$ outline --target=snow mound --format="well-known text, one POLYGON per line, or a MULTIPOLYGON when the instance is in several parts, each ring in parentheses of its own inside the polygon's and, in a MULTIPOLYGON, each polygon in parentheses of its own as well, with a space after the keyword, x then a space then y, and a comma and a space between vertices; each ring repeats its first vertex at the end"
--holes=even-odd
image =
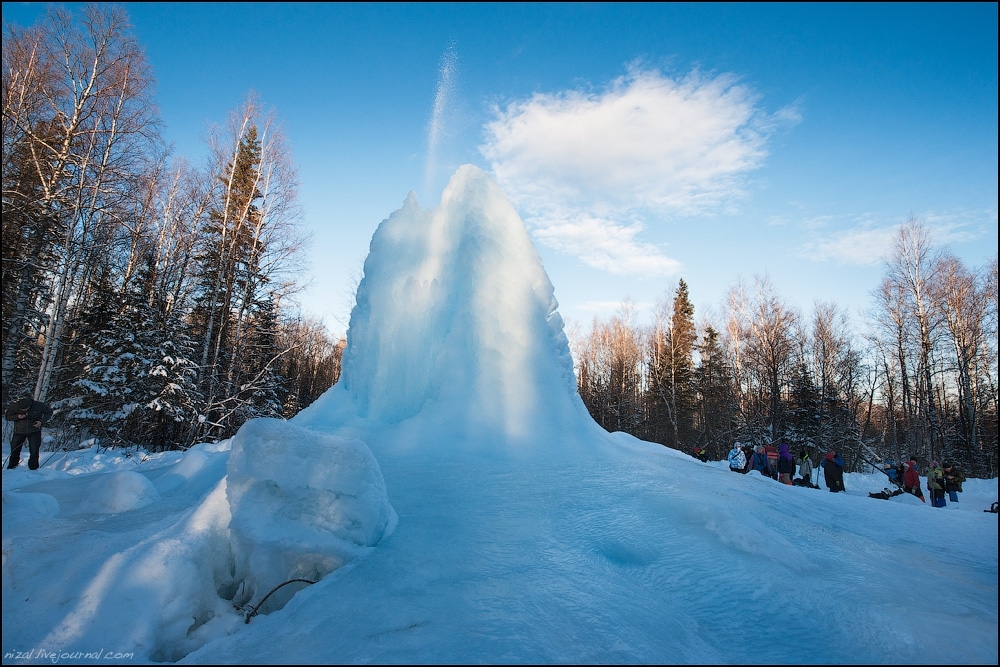
POLYGON ((87 493, 79 508, 79 512, 109 514, 129 511, 145 507, 152 504, 159 498, 159 494, 152 482, 140 473, 132 471, 121 471, 95 480, 88 488, 87 493))
POLYGON ((591 422, 578 395, 570 352, 552 285, 520 217, 498 186, 482 170, 468 164, 458 169, 444 191, 440 206, 428 211, 421 210, 412 192, 401 209, 382 222, 373 236, 348 330, 341 382, 296 417, 294 421, 326 432, 355 420, 367 425, 397 424, 418 415, 459 438, 443 438, 437 441, 495 452, 499 443, 560 442, 559 435, 568 428, 577 431, 582 421, 591 422))
POLYGON ((168 472, 155 480, 154 485, 161 494, 172 492, 195 479, 212 474, 214 468, 219 462, 221 452, 209 447, 208 443, 203 443, 191 447, 184 453, 182 458, 169 468, 168 472))
MULTIPOLYGON (((232 516, 230 526, 238 580, 244 581, 243 602, 264 597, 274 586, 298 577, 316 581, 344 564, 363 555, 394 529, 398 517, 389 502, 380 467, 364 441, 321 433, 275 419, 258 419, 245 423, 233 439, 227 474, 227 495, 232 516)), ((281 607, 295 590, 294 586, 270 599, 271 609, 281 607)))
POLYGON ((51 518, 57 516, 60 510, 57 500, 51 495, 42 493, 12 492, 5 492, 2 496, 2 518, 4 527, 16 524, 31 523, 43 518, 51 518))

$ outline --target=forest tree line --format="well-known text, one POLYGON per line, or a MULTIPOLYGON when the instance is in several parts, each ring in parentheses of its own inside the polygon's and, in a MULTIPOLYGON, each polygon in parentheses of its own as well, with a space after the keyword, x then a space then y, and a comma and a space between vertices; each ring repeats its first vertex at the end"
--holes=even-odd
POLYGON ((934 247, 926 225, 913 217, 900 226, 884 266, 884 278, 872 294, 873 304, 861 322, 852 322, 846 311, 831 303, 818 303, 807 317, 788 304, 766 276, 756 278, 753 285, 733 285, 718 317, 697 323, 684 280, 657 307, 652 325, 639 326, 633 305, 626 301, 615 316, 605 321, 595 319, 588 334, 573 337, 579 391, 593 418, 609 431, 622 431, 684 451, 703 446, 713 460, 723 459, 735 441, 760 445, 789 443, 796 457, 804 449, 815 459, 831 449, 843 454, 849 470, 862 470, 885 459, 949 460, 975 476, 996 477, 998 460, 997 305, 997 258, 983 267, 970 268, 946 249, 934 247))
POLYGON ((207 140, 207 164, 193 166, 164 146, 150 67, 121 7, 92 4, 75 13, 55 8, 33 27, 4 24, 2 90, 2 404, 27 395, 55 407, 55 432, 69 444, 92 438, 107 446, 139 444, 157 450, 230 437, 244 421, 256 417, 291 417, 338 380, 343 341, 333 338, 321 323, 298 314, 292 300, 300 284, 303 243, 295 164, 275 116, 251 94, 207 140))

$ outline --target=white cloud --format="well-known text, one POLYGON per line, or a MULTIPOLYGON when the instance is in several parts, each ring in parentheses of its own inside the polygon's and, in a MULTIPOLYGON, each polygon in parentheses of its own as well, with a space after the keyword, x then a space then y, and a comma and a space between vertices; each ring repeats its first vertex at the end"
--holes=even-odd
POLYGON ((939 213, 931 210, 921 217, 930 228, 933 242, 939 245, 963 244, 973 242, 996 234, 997 224, 997 212, 995 208, 939 213))
POLYGON ((568 91, 536 95, 495 110, 495 119, 486 126, 486 141, 481 148, 496 178, 522 212, 542 242, 577 256, 589 265, 613 272, 670 274, 679 268, 679 263, 665 256, 660 248, 635 239, 641 228, 633 221, 673 214, 693 215, 716 212, 744 194, 746 173, 760 166, 765 155, 767 138, 777 125, 794 122, 799 115, 791 108, 769 117, 758 109, 756 95, 730 75, 707 77, 694 73, 679 81, 657 72, 633 70, 600 92, 568 91))
POLYGON ((801 249, 801 255, 817 261, 833 261, 841 264, 862 265, 878 265, 891 248, 893 239, 897 233, 898 225, 890 227, 874 228, 856 228, 839 232, 828 237, 806 243, 801 249))
POLYGON ((561 252, 577 257, 588 266, 616 274, 638 274, 652 276, 667 276, 677 274, 681 268, 681 263, 664 255, 658 246, 636 241, 635 237, 642 231, 643 227, 640 223, 625 225, 596 217, 582 216, 571 220, 535 220, 535 237, 542 243, 561 252))
MULTIPOLYGON (((836 231, 802 244, 797 251, 799 255, 817 261, 830 261, 847 265, 871 266, 880 264, 890 252, 901 222, 889 223, 884 219, 877 219, 867 214, 854 220, 852 227, 836 231)), ((920 217, 929 228, 934 246, 943 247, 952 244, 969 243, 989 236, 989 229, 996 229, 996 210, 978 210, 941 214, 930 211, 920 217)), ((816 230, 835 223, 840 216, 825 215, 803 220, 799 224, 803 229, 816 230)))

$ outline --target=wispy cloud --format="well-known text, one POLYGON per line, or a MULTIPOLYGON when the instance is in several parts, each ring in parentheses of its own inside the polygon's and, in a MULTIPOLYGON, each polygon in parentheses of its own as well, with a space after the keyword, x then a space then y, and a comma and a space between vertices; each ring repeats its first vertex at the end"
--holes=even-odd
MULTIPOLYGON (((801 245, 797 251, 800 256, 817 261, 828 261, 846 265, 869 266, 880 264, 892 248, 893 242, 902 220, 892 222, 868 215, 843 223, 849 226, 813 239, 801 245)), ((920 216, 930 230, 932 242, 939 247, 953 244, 970 242, 988 236, 988 230, 992 228, 995 234, 997 215, 995 210, 946 213, 929 212, 920 216)), ((800 227, 815 231, 822 227, 833 227, 842 216, 826 215, 799 222, 800 227), (822 220, 822 225, 815 225, 816 220, 822 220)))
POLYGON ((867 228, 861 227, 840 231, 822 238, 807 242, 800 248, 799 255, 817 261, 830 261, 841 264, 868 266, 879 264, 892 246, 892 242, 899 225, 889 227, 867 228))
POLYGON ((937 244, 942 245, 959 244, 973 242, 986 238, 991 234, 996 237, 998 217, 996 208, 954 212, 940 212, 930 211, 923 215, 923 220, 930 227, 933 241, 937 244))
POLYGON ((537 95, 496 108, 494 120, 486 125, 486 140, 481 149, 500 184, 525 215, 539 241, 576 256, 589 265, 613 272, 670 275, 681 266, 656 246, 638 241, 641 224, 670 215, 694 215, 718 212, 746 193, 746 175, 763 163, 768 138, 776 127, 796 122, 799 114, 792 108, 770 116, 759 110, 757 95, 730 75, 710 77, 694 73, 678 81, 655 71, 634 69, 599 92, 575 90, 537 95))

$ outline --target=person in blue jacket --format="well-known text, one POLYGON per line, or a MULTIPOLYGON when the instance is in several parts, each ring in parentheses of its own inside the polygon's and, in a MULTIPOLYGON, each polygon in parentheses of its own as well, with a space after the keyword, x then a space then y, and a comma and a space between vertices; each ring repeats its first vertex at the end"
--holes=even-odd
POLYGON ((761 445, 756 447, 756 448, 750 462, 750 468, 759 472, 764 476, 771 477, 771 473, 765 447, 761 445))
POLYGON ((846 491, 843 478, 845 462, 838 452, 831 451, 826 453, 822 466, 824 471, 824 476, 827 488, 832 492, 841 492, 846 491))

